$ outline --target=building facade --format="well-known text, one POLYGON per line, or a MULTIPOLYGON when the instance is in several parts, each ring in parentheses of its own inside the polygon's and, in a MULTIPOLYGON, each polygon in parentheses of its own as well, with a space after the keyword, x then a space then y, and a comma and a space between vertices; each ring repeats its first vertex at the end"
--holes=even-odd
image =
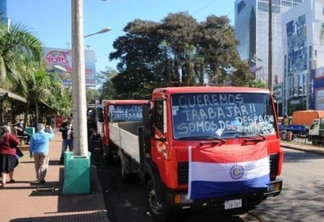
POLYGON ((0 3, 0 16, 1 22, 5 23, 6 24, 10 23, 9 22, 9 20, 7 16, 7 0, 1 0, 0 3))
POLYGON ((324 0, 307 0, 298 6, 282 15, 283 43, 285 60, 284 61, 284 81, 283 85, 284 104, 283 108, 284 112, 290 114, 296 110, 315 109, 320 110, 324 110, 324 0))
MULTIPOLYGON (((250 68, 256 79, 268 83, 268 42, 269 38, 268 34, 269 18, 269 0, 236 0, 235 5, 235 38, 240 42, 238 49, 241 59, 249 61, 250 68)), ((306 0, 272 0, 272 50, 273 54, 272 57, 272 76, 274 89, 279 89, 282 84, 284 76, 284 56, 282 27, 281 20, 281 15, 286 12, 305 1, 306 0)), ((278 98, 280 113, 282 110, 282 90, 276 90, 276 95, 278 98)))

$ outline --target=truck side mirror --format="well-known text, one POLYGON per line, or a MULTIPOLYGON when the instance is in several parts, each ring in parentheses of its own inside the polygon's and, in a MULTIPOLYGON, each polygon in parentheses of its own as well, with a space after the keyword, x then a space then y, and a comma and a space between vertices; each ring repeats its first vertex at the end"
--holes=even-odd
POLYGON ((151 120, 152 113, 150 104, 145 104, 142 106, 143 120, 144 126, 148 129, 150 129, 152 127, 151 120))
POLYGON ((153 109, 151 108, 151 104, 146 104, 142 106, 143 112, 143 122, 145 127, 149 132, 152 138, 153 136, 154 138, 155 132, 153 126, 153 109))
POLYGON ((97 114, 99 121, 99 122, 103 122, 104 120, 103 115, 103 111, 102 107, 98 107, 100 108, 97 108, 97 114))

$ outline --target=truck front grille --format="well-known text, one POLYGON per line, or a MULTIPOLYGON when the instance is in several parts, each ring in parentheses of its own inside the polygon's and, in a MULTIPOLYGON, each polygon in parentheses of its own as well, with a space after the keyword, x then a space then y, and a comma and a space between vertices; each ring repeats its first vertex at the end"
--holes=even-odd
MULTIPOLYGON (((188 162, 179 162, 178 165, 178 185, 186 185, 188 184, 188 180, 189 166, 188 162)), ((270 175, 271 179, 277 175, 278 169, 278 160, 279 162, 278 154, 271 154, 269 158, 270 160, 270 175)))

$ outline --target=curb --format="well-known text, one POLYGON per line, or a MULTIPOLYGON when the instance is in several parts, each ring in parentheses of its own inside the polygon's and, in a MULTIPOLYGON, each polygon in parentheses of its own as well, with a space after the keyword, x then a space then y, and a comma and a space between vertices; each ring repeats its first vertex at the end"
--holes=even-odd
POLYGON ((284 145, 279 145, 282 147, 286 148, 300 151, 309 152, 317 154, 324 155, 324 148, 323 150, 313 149, 308 149, 294 146, 284 145))
POLYGON ((99 193, 100 193, 100 199, 99 204, 101 209, 106 209, 103 211, 102 220, 100 221, 106 222, 110 222, 108 215, 107 209, 105 204, 104 197, 103 189, 102 189, 99 177, 97 166, 91 166, 95 169, 92 172, 94 177, 93 180, 94 181, 96 181, 96 185, 99 193))

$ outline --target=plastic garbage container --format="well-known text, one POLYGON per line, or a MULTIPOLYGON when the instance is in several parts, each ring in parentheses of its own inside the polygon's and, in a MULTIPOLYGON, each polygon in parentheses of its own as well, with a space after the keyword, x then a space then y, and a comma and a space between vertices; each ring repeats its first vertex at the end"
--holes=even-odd
POLYGON ((293 133, 290 131, 288 131, 286 135, 287 136, 286 140, 288 141, 292 141, 292 139, 293 133))
POLYGON ((286 140, 287 138, 287 132, 286 131, 282 131, 281 134, 281 138, 282 140, 286 140))
POLYGON ((35 132, 35 128, 33 127, 25 127, 25 131, 31 135, 33 135, 35 132))

